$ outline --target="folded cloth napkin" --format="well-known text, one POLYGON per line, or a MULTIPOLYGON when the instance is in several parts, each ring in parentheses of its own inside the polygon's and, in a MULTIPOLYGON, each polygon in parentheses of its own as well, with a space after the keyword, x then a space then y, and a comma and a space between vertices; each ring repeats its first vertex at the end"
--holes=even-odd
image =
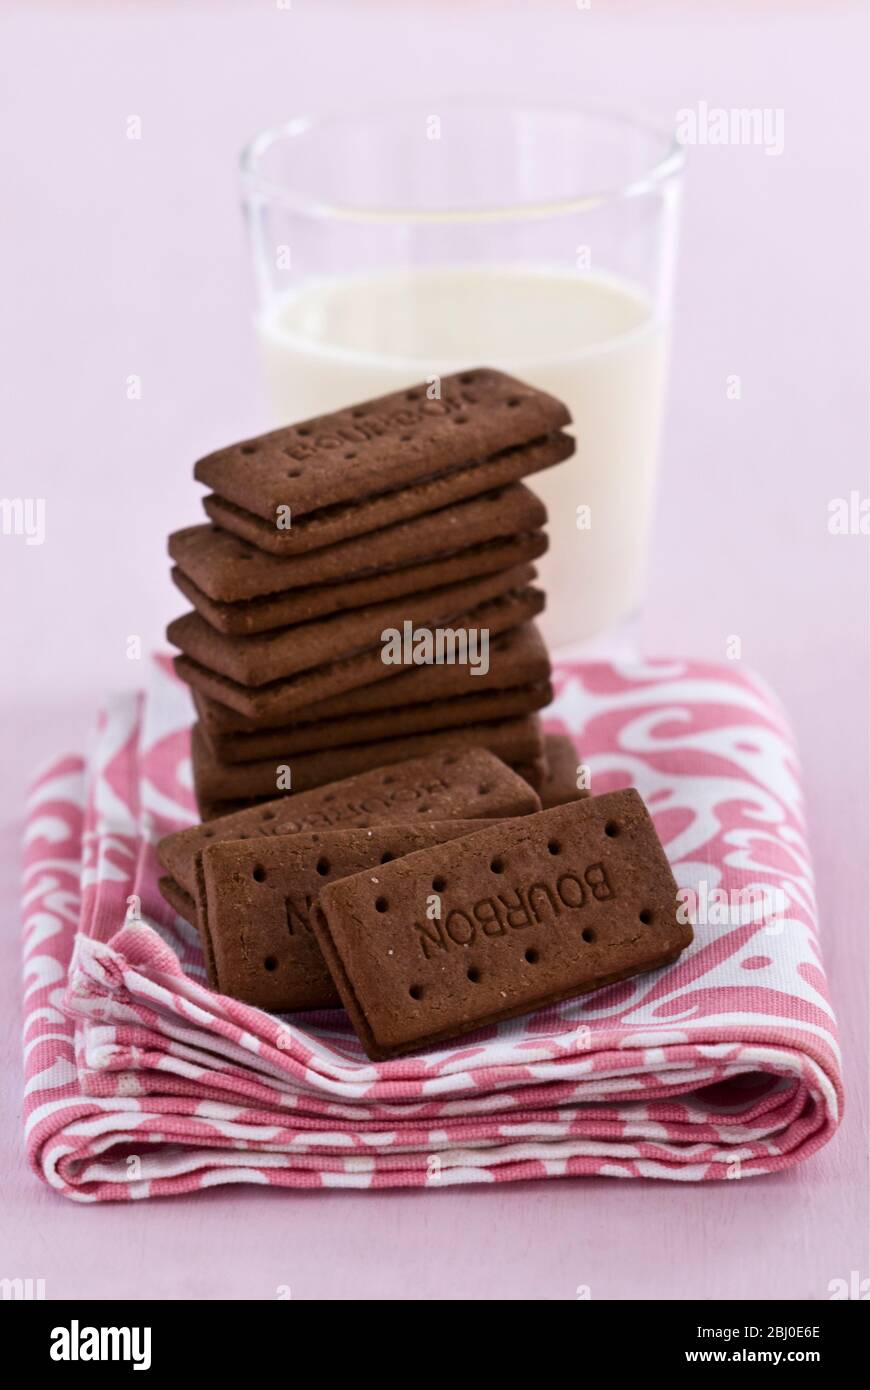
POLYGON ((813 890, 792 741, 778 704, 761 682, 739 669, 680 661, 562 666, 549 726, 572 734, 596 794, 633 783, 649 805, 695 926, 695 944, 671 967, 473 1034, 427 1053, 374 1065, 365 1058, 342 1011, 275 1017, 208 990, 197 933, 168 909, 157 892, 156 838, 195 819, 190 785, 188 696, 164 658, 157 658, 147 694, 115 701, 101 718, 91 758, 61 757, 36 778, 27 812, 25 888, 25 1062, 27 1147, 34 1170, 66 1197, 87 1202, 178 1194, 229 1182, 368 1189, 594 1175, 695 1181, 772 1173, 810 1155, 831 1137, 839 1122, 842 1098, 836 1031, 819 952, 813 890))

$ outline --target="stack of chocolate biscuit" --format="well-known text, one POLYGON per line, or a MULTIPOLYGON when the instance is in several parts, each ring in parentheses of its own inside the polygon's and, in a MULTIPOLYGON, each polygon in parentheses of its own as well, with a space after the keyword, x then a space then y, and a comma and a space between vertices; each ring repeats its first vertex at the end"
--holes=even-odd
POLYGON ((545 604, 533 564, 546 548, 544 505, 519 479, 565 460, 573 451, 568 412, 559 401, 495 370, 475 369, 282 429, 213 453, 196 464, 195 477, 212 489, 203 502, 210 521, 170 536, 174 580, 193 608, 169 626, 168 639, 181 650, 175 669, 192 688, 198 716, 191 741, 195 791, 203 819, 415 757, 470 747, 488 748, 538 787, 548 773, 538 711, 551 700, 549 658, 533 620, 545 604))
POLYGON ((520 479, 570 456, 569 414, 558 401, 497 372, 479 369, 441 380, 439 393, 421 386, 245 442, 200 461, 195 476, 213 490, 204 503, 210 522, 172 535, 173 578, 194 609, 170 625, 178 672, 192 687, 198 715, 192 742, 194 781, 203 823, 166 836, 158 843, 162 895, 200 931, 209 982, 218 991, 275 1013, 344 1007, 369 1058, 396 1057, 667 965, 692 939, 676 915, 676 885, 645 807, 632 789, 590 798, 578 787, 576 751, 567 737, 542 738, 538 712, 551 698, 549 658, 533 620, 544 605, 533 564, 546 548, 544 507, 520 479))

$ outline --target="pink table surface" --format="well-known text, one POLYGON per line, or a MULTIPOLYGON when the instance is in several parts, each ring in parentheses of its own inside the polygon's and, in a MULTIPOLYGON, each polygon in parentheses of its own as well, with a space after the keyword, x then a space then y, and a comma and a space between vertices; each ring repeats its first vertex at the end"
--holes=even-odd
POLYGON ((289 1284, 294 1298, 573 1298, 587 1285, 592 1297, 827 1298, 829 1281, 867 1272, 866 1071, 868 565, 866 538, 827 533, 829 499, 867 492, 867 21, 862 3, 685 5, 456 3, 407 8, 295 0, 290 12, 261 4, 7 4, 2 12, 0 108, 5 204, 0 280, 4 414, 2 495, 47 498, 47 541, 41 548, 1 536, 3 678, 0 690, 2 963, 2 1277, 45 1278, 48 1296, 270 1298, 289 1284), (694 150, 687 184, 670 403, 643 641, 646 651, 724 657, 727 637, 740 635, 744 659, 773 681, 790 710, 801 742, 828 966, 845 1049, 848 1114, 835 1142, 803 1168, 762 1181, 691 1186, 596 1181, 535 1183, 509 1189, 375 1195, 220 1191, 196 1199, 96 1209, 66 1205, 24 1168, 20 1130, 18 842, 26 777, 43 755, 81 746, 100 692, 136 685, 141 669, 125 655, 129 634, 151 647, 178 606, 168 579, 164 536, 198 516, 190 462, 202 451, 267 424, 250 323, 250 290, 233 155, 247 134, 296 110, 469 88, 632 106, 664 118, 692 104, 783 107, 786 150, 776 159, 755 148, 694 150), (127 374, 142 376, 142 400, 125 400, 127 374), (741 402, 726 399, 725 376, 742 376, 741 402), (124 138, 128 115, 142 117, 142 141, 124 138))

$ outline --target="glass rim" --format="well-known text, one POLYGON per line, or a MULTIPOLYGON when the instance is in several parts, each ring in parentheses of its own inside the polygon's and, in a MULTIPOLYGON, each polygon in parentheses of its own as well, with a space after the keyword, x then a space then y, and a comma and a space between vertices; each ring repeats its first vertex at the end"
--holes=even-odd
POLYGON ((468 97, 456 96, 443 101, 435 98, 427 105, 418 100, 351 110, 337 110, 319 115, 296 115, 280 125, 261 130, 244 145, 239 158, 244 191, 278 202, 306 216, 345 221, 400 223, 504 221, 557 216, 586 211, 657 192, 681 172, 685 162, 685 149, 674 134, 642 116, 604 108, 494 96, 468 97), (519 114, 560 114, 605 122, 644 135, 660 143, 663 152, 636 177, 616 185, 551 200, 532 200, 478 207, 410 208, 388 205, 341 204, 299 192, 260 173, 257 166, 263 156, 280 142, 300 138, 311 132, 353 121, 396 116, 412 111, 436 112, 450 109, 485 110, 509 109, 519 114))

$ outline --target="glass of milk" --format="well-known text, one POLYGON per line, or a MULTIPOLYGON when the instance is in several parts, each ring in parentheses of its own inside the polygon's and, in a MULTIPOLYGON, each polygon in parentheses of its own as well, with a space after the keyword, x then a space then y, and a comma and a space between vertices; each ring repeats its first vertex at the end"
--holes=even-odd
POLYGON ((549 601, 542 625, 550 646, 559 651, 617 651, 641 602, 665 375, 667 333, 683 153, 670 134, 621 115, 479 98, 319 118, 299 118, 257 136, 242 154, 242 174, 258 293, 257 329, 277 423, 288 423, 456 370, 483 365, 501 368, 561 398, 571 411, 578 450, 570 460, 528 480, 549 508, 550 551, 537 564, 549 601))

